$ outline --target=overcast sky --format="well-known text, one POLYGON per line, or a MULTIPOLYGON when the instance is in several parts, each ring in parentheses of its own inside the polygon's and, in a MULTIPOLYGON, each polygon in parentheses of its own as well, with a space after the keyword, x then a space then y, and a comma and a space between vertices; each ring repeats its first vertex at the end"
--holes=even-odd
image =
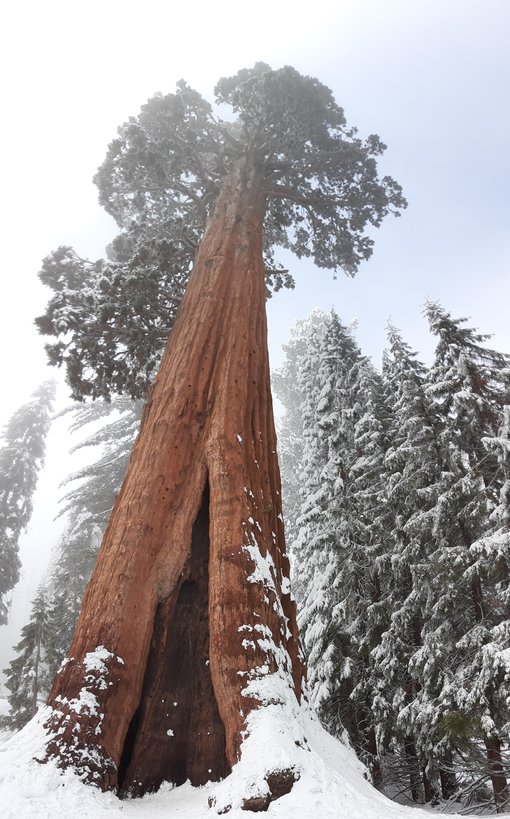
POLYGON ((82 256, 100 257, 116 229, 99 208, 92 178, 119 126, 156 92, 171 92, 181 77, 211 100, 215 80, 262 59, 275 68, 288 64, 330 86, 350 125, 358 126, 361 137, 376 132, 388 146, 380 168, 402 184, 410 206, 400 219, 388 218, 377 232, 374 255, 353 280, 314 269, 310 263, 291 263, 297 279, 296 291, 277 294, 269 305, 270 347, 273 363, 281 361, 280 347, 295 320, 317 306, 336 309, 347 323, 356 317, 361 348, 379 364, 388 317, 427 361, 433 348, 421 312, 425 299, 438 300, 456 316, 467 315, 481 330, 494 333, 493 345, 510 353, 509 295, 510 65, 510 2, 503 0, 317 0, 306 4, 285 0, 262 0, 249 4, 225 0, 176 4, 167 0, 94 0, 81 4, 64 0, 3 2, 0 21, 0 70, 3 114, 0 135, 2 164, 1 212, 0 365, 2 389, 0 425, 47 375, 43 344, 33 328, 33 317, 43 312, 49 294, 36 279, 42 257, 61 244, 72 244, 82 256))
POLYGON ((112 0, 83 4, 47 1, 4 3, 1 23, 2 141, 2 261, 0 314, 2 391, 1 422, 44 376, 43 344, 33 328, 33 317, 43 311, 48 294, 36 279, 41 258, 60 244, 73 244, 81 255, 100 257, 115 228, 99 207, 92 177, 119 125, 157 91, 170 92, 181 77, 211 99, 216 79, 262 59, 276 68, 287 63, 327 84, 361 135, 377 132, 389 147, 381 166, 402 184, 410 206, 401 219, 388 218, 376 235, 375 255, 352 280, 295 263, 299 283, 295 293, 278 294, 270 306, 271 350, 274 361, 294 319, 318 305, 328 309, 334 304, 344 320, 359 319, 358 337, 365 351, 379 359, 389 315, 413 345, 430 355, 431 346, 420 311, 426 298, 438 299, 456 315, 469 315, 477 326, 496 335, 495 344, 509 350, 509 158, 510 4, 505 0, 320 0, 305 4, 282 0, 246 5, 228 1, 183 3, 155 0, 112 0))

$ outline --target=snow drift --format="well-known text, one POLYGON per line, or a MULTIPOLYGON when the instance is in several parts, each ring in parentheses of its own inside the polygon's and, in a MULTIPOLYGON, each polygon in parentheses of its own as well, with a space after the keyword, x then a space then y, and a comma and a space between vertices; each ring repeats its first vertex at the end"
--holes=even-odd
POLYGON ((23 730, 0 745, 0 802, 3 819, 54 819, 59 816, 74 819, 154 819, 172 817, 183 819, 213 819, 225 804, 232 804, 228 819, 246 819, 250 814, 238 807, 250 788, 256 789, 264 775, 269 746, 278 746, 282 764, 292 761, 299 771, 299 778, 290 793, 271 803, 267 811, 269 817, 300 819, 387 819, 393 817, 430 817, 430 813, 417 808, 404 807, 390 801, 373 788, 366 778, 366 772, 351 750, 323 730, 313 713, 301 707, 292 722, 307 739, 309 748, 299 748, 289 733, 289 723, 274 722, 270 706, 255 713, 250 735, 244 745, 243 755, 230 776, 220 782, 193 789, 189 783, 177 787, 165 783, 157 793, 142 798, 122 801, 111 793, 104 793, 92 786, 86 785, 70 770, 63 772, 52 762, 41 764, 48 738, 42 727, 48 715, 45 707, 23 730))

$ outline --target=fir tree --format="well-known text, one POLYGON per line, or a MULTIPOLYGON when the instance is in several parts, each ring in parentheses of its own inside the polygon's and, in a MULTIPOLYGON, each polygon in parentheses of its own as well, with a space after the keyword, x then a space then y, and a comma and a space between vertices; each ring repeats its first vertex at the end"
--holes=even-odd
MULTIPOLYGON (((297 522, 299 533, 294 545, 302 593, 300 619, 300 627, 309 665, 309 684, 313 703, 319 708, 332 698, 337 680, 350 676, 349 637, 336 634, 331 625, 331 612, 336 603, 334 588, 340 562, 345 555, 342 551, 346 536, 339 542, 337 518, 334 513, 336 507, 350 504, 350 487, 348 481, 348 447, 352 448, 352 425, 346 401, 348 396, 347 377, 361 353, 334 313, 330 318, 325 317, 310 335, 307 353, 302 359, 298 379, 303 400, 301 405, 303 436, 303 465, 300 515, 297 522), (341 437, 345 441, 342 454, 337 444, 341 437)), ((346 516, 347 528, 353 519, 346 516)))
POLYGON ((111 401, 97 400, 93 402, 75 405, 65 412, 72 412, 73 419, 69 428, 72 435, 82 435, 88 427, 89 431, 72 449, 73 452, 85 449, 99 454, 92 462, 67 477, 63 484, 66 488, 61 504, 61 515, 71 512, 74 517, 87 515, 102 532, 105 528, 115 499, 123 480, 131 451, 138 429, 143 406, 142 401, 136 401, 124 396, 118 396, 111 401))
POLYGON ((344 724, 358 753, 370 764, 375 779, 389 787, 408 788, 416 801, 435 801, 438 797, 471 799, 490 780, 499 812, 508 797, 505 739, 509 726, 507 694, 510 681, 507 648, 510 638, 509 533, 509 357, 486 348, 486 339, 434 304, 426 310, 439 341, 433 366, 428 372, 393 327, 389 332, 390 348, 384 362, 384 397, 378 376, 359 353, 350 359, 331 320, 325 318, 306 336, 306 344, 285 371, 289 386, 281 394, 291 407, 282 430, 285 437, 293 423, 304 441, 299 455, 302 473, 302 503, 295 548, 304 641, 308 653, 312 696, 329 728, 338 732, 344 724), (385 751, 382 777, 378 755, 385 751))
POLYGON ((370 707, 369 656, 373 640, 378 640, 381 614, 380 586, 376 564, 381 541, 374 511, 380 489, 382 429, 378 420, 380 384, 373 368, 362 356, 351 335, 334 314, 314 318, 307 328, 306 346, 284 371, 293 373, 297 387, 279 395, 284 400, 300 394, 301 406, 297 413, 295 400, 291 400, 284 431, 297 422, 303 438, 301 482, 301 511, 293 528, 298 532, 293 548, 299 582, 297 589, 301 610, 299 618, 309 665, 309 683, 312 699, 329 729, 339 734, 346 728, 358 752, 370 765, 377 780, 377 751, 370 707), (362 618, 367 629, 361 629, 362 618))
POLYGON ((59 544, 54 567, 47 585, 48 609, 45 643, 49 682, 53 680, 61 664, 70 645, 81 606, 83 595, 95 561, 103 530, 94 521, 94 515, 86 512, 81 514, 73 511, 59 544))
POLYGON ((19 537, 26 530, 32 513, 33 496, 37 485, 39 473, 44 463, 46 437, 50 427, 55 390, 55 382, 45 382, 34 392, 30 401, 18 409, 9 420, 3 432, 3 441, 0 447, 0 623, 6 623, 8 612, 8 594, 18 581, 20 568, 19 553, 19 537))
MULTIPOLYGON (((298 532, 297 521, 302 500, 303 451, 304 450, 302 404, 305 398, 305 387, 301 374, 303 363, 309 351, 312 336, 317 328, 327 322, 327 315, 317 309, 306 318, 297 322, 291 332, 289 340, 283 345, 285 357, 282 367, 272 373, 272 385, 274 393, 283 405, 285 411, 279 422, 278 447, 282 485, 282 495, 286 537, 289 547, 291 563, 294 559, 294 545, 298 532)), ((298 594, 299 575, 297 571, 293 581, 294 593, 298 594)))
POLYGON ((391 564, 388 558, 389 509, 387 504, 384 459, 388 443, 388 429, 389 415, 380 377, 370 362, 365 359, 358 364, 353 393, 354 400, 352 408, 353 426, 353 457, 350 469, 351 492, 354 502, 352 513, 357 525, 357 542, 353 544, 351 560, 355 570, 346 574, 343 566, 338 583, 340 588, 351 586, 356 590, 356 606, 352 612, 352 631, 356 639, 356 657, 358 665, 358 682, 351 695, 357 706, 362 726, 363 756, 370 766, 375 784, 382 787, 379 745, 373 703, 376 687, 376 678, 373 655, 387 626, 390 615, 391 564))
POLYGON ((508 563, 508 542, 504 537, 490 560, 490 548, 484 545, 484 536, 491 532, 491 521, 499 505, 505 478, 500 459, 486 441, 497 437, 504 418, 503 406, 510 401, 509 357, 485 347, 488 337, 464 326, 465 319, 454 319, 438 305, 428 304, 427 313, 432 331, 439 338, 430 378, 429 394, 434 398, 443 423, 441 447, 443 462, 441 489, 435 508, 434 533, 436 548, 428 560, 429 616, 424 631, 423 647, 415 654, 415 669, 423 678, 423 698, 436 704, 434 722, 438 746, 458 749, 468 727, 473 737, 480 736, 486 748, 487 767, 494 791, 497 810, 501 810, 509 796, 503 761, 503 738, 508 719, 506 698, 501 696, 502 685, 509 678, 505 650, 509 634, 507 613, 492 603, 496 595, 495 584, 506 586, 505 574, 508 563))
POLYGON ((23 727, 36 713, 40 702, 48 689, 48 671, 45 646, 47 641, 48 615, 48 602, 45 589, 40 588, 33 602, 29 622, 22 628, 21 639, 15 647, 17 654, 6 670, 6 684, 10 691, 9 699, 10 713, 0 721, 1 726, 16 731, 23 727))
POLYGON ((97 401, 69 408, 74 418, 69 428, 72 434, 81 435, 91 424, 93 429, 74 446, 73 450, 89 449, 97 454, 96 459, 65 479, 66 492, 61 500, 61 515, 66 515, 68 519, 65 530, 58 545, 47 584, 49 608, 46 646, 50 681, 55 674, 71 643, 84 592, 96 559, 101 538, 123 479, 138 426, 141 412, 141 404, 125 397, 117 397, 112 402, 97 401))
POLYGON ((423 621, 427 614, 427 592, 426 579, 420 569, 435 549, 433 537, 433 514, 439 490, 438 485, 441 472, 440 455, 438 448, 439 421, 434 405, 426 393, 426 370, 395 328, 390 326, 388 331, 389 347, 383 370, 385 392, 391 409, 390 444, 385 454, 384 467, 388 515, 385 528, 387 567, 390 577, 387 605, 391 615, 378 646, 372 653, 376 668, 376 694, 373 702, 381 745, 392 752, 393 760, 403 757, 412 795, 416 802, 435 798, 436 787, 434 770, 437 762, 419 734, 412 710, 420 684, 411 674, 410 663, 415 651, 421 646, 423 621))
POLYGON ((101 536, 122 481, 139 420, 141 408, 139 404, 121 396, 109 403, 101 401, 71 407, 61 415, 71 412, 74 416, 69 428, 72 433, 81 434, 91 424, 97 428, 79 441, 74 449, 88 448, 96 454, 96 459, 67 478, 63 485, 68 487, 61 501, 61 515, 67 515, 66 527, 55 551, 48 577, 33 601, 31 618, 22 631, 24 637, 14 649, 18 654, 7 671, 11 714, 5 725, 18 731, 32 717, 36 710, 33 691, 29 684, 29 678, 33 678, 38 700, 44 698, 70 644, 87 582, 96 558, 101 536), (31 664, 36 657, 39 671, 34 678, 31 664), (36 654, 30 654, 32 642, 37 637, 36 654))

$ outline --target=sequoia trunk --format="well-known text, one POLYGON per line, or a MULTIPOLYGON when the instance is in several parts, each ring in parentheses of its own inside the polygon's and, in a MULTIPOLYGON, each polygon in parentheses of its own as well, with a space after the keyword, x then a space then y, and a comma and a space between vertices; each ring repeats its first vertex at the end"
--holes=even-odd
POLYGON ((121 492, 114 507, 87 591, 68 660, 57 676, 49 700, 52 711, 47 726, 52 735, 47 751, 63 765, 71 764, 99 786, 140 794, 158 787, 162 780, 199 784, 223 777, 239 758, 247 717, 262 702, 243 691, 248 681, 275 671, 288 682, 289 696, 300 699, 302 674, 294 605, 290 592, 281 513, 280 485, 268 366, 262 236, 265 201, 263 188, 254 164, 247 158, 239 160, 225 180, 196 258, 194 269, 145 412, 121 492))

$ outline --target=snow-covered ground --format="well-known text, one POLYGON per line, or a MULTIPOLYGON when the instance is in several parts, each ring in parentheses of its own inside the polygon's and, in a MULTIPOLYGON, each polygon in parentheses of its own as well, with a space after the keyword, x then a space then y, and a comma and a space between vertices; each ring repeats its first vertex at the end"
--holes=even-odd
MULTIPOLYGON (((236 778, 234 774, 222 783, 212 783, 201 788, 194 788, 187 784, 174 789, 169 785, 163 786, 158 793, 139 799, 121 801, 111 794, 103 794, 94 787, 84 785, 74 773, 58 771, 53 763, 39 764, 34 758, 42 758, 45 736, 41 726, 44 709, 23 730, 0 745, 0 812, 3 819, 111 819, 211 819, 219 814, 208 806, 208 800, 224 791, 230 778, 235 789, 236 778)), ((310 747, 300 778, 289 794, 270 804, 266 816, 282 819, 390 819, 396 818, 429 819, 436 814, 417 808, 397 805, 378 793, 365 779, 363 768, 351 751, 324 731, 312 714, 305 714, 306 732, 310 747)), ((250 814, 237 807, 228 812, 229 819, 246 819, 250 814)), ((267 758, 271 752, 269 748, 259 750, 267 758)))

